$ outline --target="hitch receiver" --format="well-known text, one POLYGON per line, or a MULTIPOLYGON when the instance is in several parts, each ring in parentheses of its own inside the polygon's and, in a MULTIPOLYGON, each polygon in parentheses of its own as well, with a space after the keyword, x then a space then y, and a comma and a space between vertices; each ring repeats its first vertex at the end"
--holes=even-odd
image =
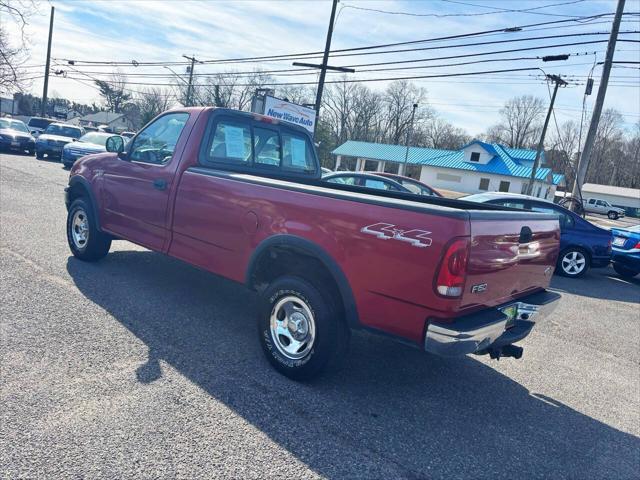
POLYGON ((523 348, 512 344, 511 344, 500 347, 494 348, 489 348, 488 351, 490 358, 498 360, 502 357, 512 357, 516 359, 521 359, 523 352, 523 348))

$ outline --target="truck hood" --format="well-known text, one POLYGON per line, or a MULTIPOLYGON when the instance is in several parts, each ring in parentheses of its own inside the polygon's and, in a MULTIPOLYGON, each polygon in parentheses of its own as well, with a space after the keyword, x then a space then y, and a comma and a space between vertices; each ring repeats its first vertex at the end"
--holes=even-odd
POLYGON ((74 141, 74 137, 69 137, 57 135, 45 134, 41 134, 38 138, 38 140, 44 141, 53 140, 51 141, 62 142, 70 142, 74 141))
POLYGON ((81 142, 77 141, 68 143, 64 146, 64 150, 76 155, 81 154, 87 154, 105 152, 106 150, 105 146, 100 145, 86 142, 81 142))
POLYGON ((17 139, 33 139, 32 134, 21 131, 12 129, 0 129, 0 135, 13 137, 17 139))

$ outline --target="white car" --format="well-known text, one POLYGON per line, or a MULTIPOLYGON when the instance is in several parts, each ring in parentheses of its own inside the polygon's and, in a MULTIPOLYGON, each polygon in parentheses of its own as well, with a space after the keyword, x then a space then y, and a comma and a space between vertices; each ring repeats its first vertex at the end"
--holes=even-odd
POLYGON ((584 208, 586 212, 595 213, 606 215, 611 219, 617 219, 625 216, 625 210, 622 208, 613 206, 605 200, 594 198, 588 198, 584 203, 584 208))

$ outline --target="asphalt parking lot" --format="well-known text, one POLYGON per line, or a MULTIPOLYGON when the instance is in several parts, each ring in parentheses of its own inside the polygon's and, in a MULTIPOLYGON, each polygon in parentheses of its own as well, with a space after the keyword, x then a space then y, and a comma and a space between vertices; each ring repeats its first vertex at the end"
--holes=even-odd
POLYGON ((440 359, 385 339, 362 333, 355 334, 345 370, 309 384, 296 384, 275 373, 266 363, 256 338, 254 297, 240 286, 126 242, 115 242, 110 254, 98 264, 85 264, 72 258, 66 244, 63 193, 68 174, 59 164, 27 156, 0 155, 0 369, 0 478, 377 478, 638 478, 640 470, 640 277, 630 282, 617 277, 611 268, 593 270, 578 281, 555 277, 552 286, 565 295, 554 316, 524 341, 524 359, 492 361, 483 357, 440 359))

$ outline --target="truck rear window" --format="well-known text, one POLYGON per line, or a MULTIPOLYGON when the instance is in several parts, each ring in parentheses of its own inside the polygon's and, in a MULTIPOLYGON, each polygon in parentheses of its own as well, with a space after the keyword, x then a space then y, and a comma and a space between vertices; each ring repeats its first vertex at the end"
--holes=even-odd
POLYGON ((227 166, 231 167, 235 166, 245 170, 283 171, 283 173, 312 174, 316 172, 316 165, 314 153, 309 139, 303 135, 270 125, 254 124, 250 120, 222 118, 215 123, 213 134, 209 138, 208 145, 201 150, 200 163, 204 166, 218 168, 227 166))

